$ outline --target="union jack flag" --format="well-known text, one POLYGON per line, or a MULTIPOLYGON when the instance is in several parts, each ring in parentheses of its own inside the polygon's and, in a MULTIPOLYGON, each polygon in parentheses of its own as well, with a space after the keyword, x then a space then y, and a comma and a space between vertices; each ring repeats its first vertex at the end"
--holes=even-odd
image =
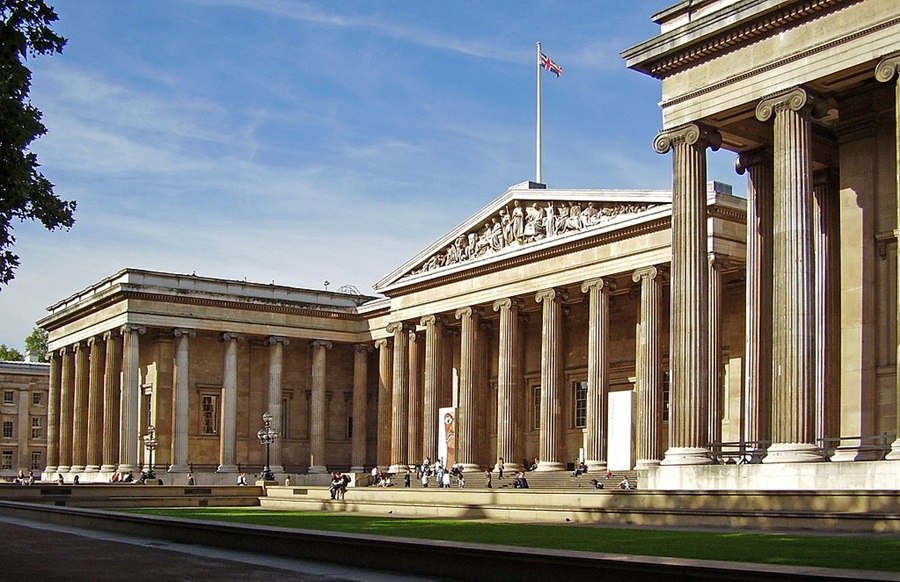
POLYGON ((545 69, 553 73, 558 77, 562 74, 562 68, 546 55, 540 52, 540 66, 545 69))

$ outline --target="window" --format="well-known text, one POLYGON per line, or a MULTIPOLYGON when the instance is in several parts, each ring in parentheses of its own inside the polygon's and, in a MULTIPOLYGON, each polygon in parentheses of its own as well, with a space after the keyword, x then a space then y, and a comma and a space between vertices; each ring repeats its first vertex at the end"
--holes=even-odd
POLYGON ((43 438, 42 421, 42 417, 31 417, 31 439, 39 439, 43 438))
POLYGON ((573 399, 574 405, 574 428, 586 428, 587 405, 588 383, 585 381, 574 383, 574 395, 573 399))
POLYGON ((3 438, 9 439, 13 438, 13 421, 9 420, 3 420, 2 431, 3 438))
POLYGON ((219 396, 214 394, 201 394, 201 434, 210 435, 217 435, 219 426, 219 415, 218 404, 219 396))
POLYGON ((289 416, 289 399, 283 399, 282 404, 281 427, 276 427, 276 430, 278 430, 282 439, 290 438, 290 434, 289 427, 290 429, 289 416))
POLYGON ((10 450, 2 450, 2 470, 8 470, 12 469, 12 464, 13 452, 10 450))
POLYGON ((43 404, 43 394, 40 392, 33 392, 32 395, 32 404, 36 406, 39 406, 43 404))
POLYGON ((39 471, 43 469, 42 452, 40 451, 31 451, 31 469, 34 470, 39 471))
POLYGON ((348 416, 347 423, 347 440, 352 440, 353 436, 353 418, 352 416, 348 416))
POLYGON ((14 392, 10 390, 6 390, 3 394, 3 403, 6 404, 14 404, 14 392))
POLYGON ((532 414, 533 424, 532 422, 533 430, 540 430, 541 424, 541 390, 540 386, 534 386, 533 389, 532 414))
POLYGON ((662 409, 663 422, 668 422, 669 418, 670 393, 669 380, 669 373, 664 371, 663 376, 663 411, 662 409))

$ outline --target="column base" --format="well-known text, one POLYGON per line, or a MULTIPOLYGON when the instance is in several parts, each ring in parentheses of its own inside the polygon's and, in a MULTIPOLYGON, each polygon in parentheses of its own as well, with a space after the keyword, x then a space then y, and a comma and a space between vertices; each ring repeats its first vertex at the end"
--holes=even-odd
POLYGON ((885 460, 894 461, 900 461, 900 435, 892 444, 890 452, 886 455, 885 460))
POLYGON ((564 463, 553 461, 539 461, 536 471, 542 472, 545 471, 557 471, 566 470, 566 467, 564 463))
POLYGON ((667 450, 662 461, 659 464, 663 466, 679 466, 702 465, 712 464, 713 460, 711 459, 709 450, 701 447, 674 447, 667 450))
POLYGON ((586 463, 588 467, 588 472, 605 472, 608 466, 607 461, 603 460, 587 460, 586 463))
POLYGON ((98 465, 87 465, 85 468, 85 473, 99 473, 100 471, 100 466, 98 465))
POLYGON ((271 463, 270 468, 271 473, 276 474, 278 474, 285 473, 284 468, 282 465, 278 464, 272 464, 271 463))
POLYGON ((72 465, 69 470, 70 473, 83 473, 85 470, 85 466, 81 465, 72 465))
POLYGON ((394 474, 399 474, 404 473, 409 470, 408 465, 404 464, 394 464, 389 467, 388 472, 394 474))
MULTIPOLYGON (((522 465, 517 463, 504 463, 504 475, 513 475, 524 470, 522 465)), ((495 466, 494 471, 499 471, 495 466)))
POLYGON ((117 471, 121 474, 133 473, 138 471, 137 466, 129 464, 119 464, 117 471))
POLYGON ((237 465, 230 465, 222 464, 217 467, 216 473, 239 473, 237 465))
POLYGON ((184 464, 178 465, 173 465, 168 468, 167 473, 187 473, 191 472, 190 465, 184 464))
POLYGON ((49 475, 58 471, 58 467, 56 466, 51 466, 47 465, 43 471, 43 475, 49 475))
MULTIPOLYGON (((479 465, 471 463, 458 463, 464 473, 482 472, 482 468, 479 465)), ((445 467, 445 471, 449 471, 452 467, 445 467)))
POLYGON ((70 472, 70 466, 64 465, 59 465, 57 469, 56 470, 57 473, 66 473, 70 472))
POLYGON ((364 467, 359 465, 355 465, 350 468, 350 472, 355 473, 368 473, 370 472, 366 471, 364 467))
POLYGON ((793 463, 823 462, 823 458, 821 449, 813 444, 809 443, 773 443, 767 450, 767 456, 763 459, 762 464, 793 463))
POLYGON ((323 474, 328 472, 326 466, 322 465, 313 465, 308 468, 307 473, 310 474, 323 474))
POLYGON ((660 466, 661 461, 657 459, 638 459, 634 467, 634 470, 645 470, 656 467, 660 466))
POLYGON ((109 464, 105 464, 100 466, 100 472, 105 473, 112 473, 116 471, 116 465, 109 464))

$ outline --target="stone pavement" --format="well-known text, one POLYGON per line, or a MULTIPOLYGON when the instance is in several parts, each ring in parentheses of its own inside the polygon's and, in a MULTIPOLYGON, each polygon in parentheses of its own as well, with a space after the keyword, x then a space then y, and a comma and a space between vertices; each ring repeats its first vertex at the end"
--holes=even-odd
POLYGON ((439 582, 440 578, 430 578, 269 556, 154 540, 103 532, 56 526, 0 516, 0 529, 3 541, 3 557, 0 561, 0 582, 19 582, 26 580, 53 582, 150 582, 178 581, 183 582, 278 582, 289 581, 312 582, 439 582))

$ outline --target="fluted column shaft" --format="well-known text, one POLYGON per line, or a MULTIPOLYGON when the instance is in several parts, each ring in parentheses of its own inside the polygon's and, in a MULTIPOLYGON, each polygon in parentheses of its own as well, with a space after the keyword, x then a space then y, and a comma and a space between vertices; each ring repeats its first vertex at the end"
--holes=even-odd
POLYGON ((136 471, 138 467, 141 443, 139 434, 140 390, 140 342, 139 337, 146 332, 146 327, 128 324, 123 327, 124 342, 121 386, 120 395, 120 447, 118 471, 124 473, 136 471))
POLYGON ((394 473, 405 472, 408 467, 407 463, 409 455, 409 435, 408 431, 409 415, 409 334, 411 327, 403 322, 389 324, 386 329, 394 337, 391 413, 392 426, 391 435, 391 461, 390 472, 394 473))
POLYGON ((59 464, 59 440, 60 404, 61 358, 57 352, 51 351, 48 355, 50 365, 48 397, 47 440, 47 463, 44 471, 46 478, 50 478, 52 473, 57 471, 59 464))
POLYGON ((99 472, 102 459, 102 438, 104 430, 103 421, 103 410, 104 406, 103 391, 105 359, 104 343, 95 337, 87 341, 90 348, 88 403, 86 472, 99 472))
POLYGON ((773 233, 773 316, 778 325, 773 325, 773 410, 772 443, 764 463, 819 461, 821 457, 814 441, 815 366, 814 353, 815 312, 812 216, 813 198, 811 174, 811 126, 809 105, 812 99, 803 89, 795 89, 761 102, 757 108, 757 118, 765 122, 774 116, 774 189, 775 195, 773 233))
POLYGON ((670 293, 671 321, 669 447, 661 464, 668 465, 685 465, 708 464, 710 460, 707 448, 708 410, 708 301, 706 147, 717 148, 721 140, 719 134, 694 124, 689 124, 659 135, 653 145, 658 153, 673 151, 672 252, 670 293))
POLYGON ((72 465, 69 472, 78 473, 85 471, 86 467, 88 416, 88 407, 90 368, 90 349, 86 342, 77 342, 75 346, 75 369, 73 434, 72 465))
POLYGON ((494 468, 499 469, 499 458, 503 458, 504 470, 514 472, 524 469, 517 461, 522 458, 520 440, 520 421, 521 415, 519 394, 521 393, 521 351, 519 333, 519 323, 522 301, 505 298, 493 302, 493 310, 499 312, 499 353, 498 357, 496 450, 498 459, 494 468))
POLYGON ((636 468, 643 469, 660 464, 662 455, 661 446, 662 412, 662 389, 660 343, 660 324, 661 278, 657 267, 651 266, 634 271, 632 280, 641 284, 640 318, 637 329, 636 368, 638 402, 636 434, 636 468))
POLYGON ((179 473, 190 471, 189 460, 189 400, 190 340, 197 335, 194 330, 177 328, 172 331, 175 338, 174 404, 174 414, 171 447, 172 451, 171 455, 173 463, 168 472, 179 473))
POLYGON ((479 313, 472 306, 455 311, 455 316, 461 322, 460 335, 460 362, 458 407, 456 425, 456 461, 462 465, 465 471, 476 471, 479 467, 475 461, 476 431, 475 422, 476 412, 474 408, 475 371, 476 353, 475 355, 476 333, 480 318, 479 313))
POLYGON ((379 357, 377 439, 377 457, 376 462, 379 468, 388 469, 391 463, 391 447, 392 441, 391 437, 392 425, 391 417, 392 397, 392 369, 393 359, 392 346, 387 338, 375 341, 375 346, 379 351, 379 357))
POLYGON ((548 289, 537 292, 535 301, 542 304, 541 382, 540 420, 541 424, 539 434, 539 461, 538 470, 544 471, 565 469, 565 465, 561 460, 562 417, 560 391, 562 364, 562 302, 565 297, 565 292, 555 289, 548 289))
POLYGON ((774 187, 772 158, 770 152, 761 149, 740 154, 735 166, 738 173, 747 173, 746 301, 745 319, 746 333, 745 345, 744 392, 742 404, 742 441, 750 458, 758 458, 764 453, 762 441, 769 441, 771 433, 772 317, 772 273, 773 191, 774 187))
MULTIPOLYGON (((888 82, 894 79, 895 89, 895 188, 896 222, 898 234, 900 234, 900 55, 895 55, 879 62, 876 71, 876 78, 881 82, 888 82)), ((896 310, 898 336, 895 340, 897 353, 896 375, 896 414, 895 427, 896 437, 886 458, 890 460, 900 461, 900 294, 898 292, 896 310)), ((897 288, 900 289, 900 251, 897 255, 898 264, 897 269, 897 288)))
POLYGON ((289 343, 288 338, 277 336, 271 336, 266 339, 269 351, 268 388, 267 392, 266 409, 272 416, 271 425, 275 431, 279 435, 269 447, 270 451, 269 468, 274 473, 280 473, 284 472, 282 457, 282 438, 284 434, 284 423, 282 406, 283 398, 283 369, 284 349, 289 343))
POLYGON ((325 437, 326 405, 326 360, 327 350, 331 349, 333 344, 329 341, 318 340, 311 342, 312 356, 312 394, 310 415, 311 419, 311 427, 309 473, 323 473, 327 472, 325 437))
POLYGON ((238 471, 236 460, 237 406, 238 378, 238 343, 244 339, 241 335, 229 332, 220 334, 219 340, 224 343, 223 380, 223 386, 222 427, 220 441, 220 462, 216 472, 223 473, 233 473, 238 471))
POLYGON ((724 376, 724 371, 722 359, 722 310, 723 292, 722 269, 728 265, 728 260, 716 253, 709 253, 708 259, 709 269, 709 347, 710 351, 709 360, 709 417, 708 440, 713 443, 720 443, 722 439, 724 376))
POLYGON ((408 453, 407 457, 413 464, 423 458, 422 431, 423 421, 422 417, 423 409, 422 401, 423 395, 423 385, 420 373, 423 353, 424 337, 419 336, 414 330, 409 331, 408 378, 409 385, 408 416, 408 453))
POLYGON ((103 423, 102 462, 101 471, 106 472, 115 471, 119 463, 119 440, 120 412, 122 357, 122 337, 120 329, 104 333, 106 352, 104 360, 103 411, 103 423))
POLYGON ((61 375, 60 416, 59 431, 59 460, 58 471, 62 473, 67 472, 71 469, 72 459, 74 407, 75 361, 73 347, 65 347, 60 352, 62 358, 61 375))
POLYGON ((437 459, 438 412, 440 397, 440 391, 443 381, 443 365, 444 323, 442 319, 434 315, 423 317, 421 323, 425 328, 425 364, 424 377, 422 445, 423 455, 433 459, 437 459))
POLYGON ((581 285, 581 293, 588 293, 589 314, 588 321, 588 363, 587 380, 588 384, 587 417, 585 435, 585 457, 589 470, 605 470, 607 466, 609 373, 609 320, 610 292, 614 287, 614 283, 605 279, 599 278, 586 281, 581 285))
POLYGON ((367 389, 368 367, 368 353, 372 351, 372 345, 358 344, 354 346, 353 391, 353 425, 351 460, 351 472, 365 472, 367 442, 367 389))

